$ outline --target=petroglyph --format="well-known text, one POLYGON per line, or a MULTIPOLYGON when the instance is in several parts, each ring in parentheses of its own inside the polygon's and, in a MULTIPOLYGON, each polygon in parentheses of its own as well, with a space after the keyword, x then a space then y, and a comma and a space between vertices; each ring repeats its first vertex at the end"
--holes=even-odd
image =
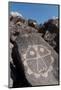
POLYGON ((51 72, 52 69, 51 68, 52 67, 52 63, 54 62, 54 58, 52 57, 51 52, 48 48, 42 45, 29 45, 25 54, 23 55, 25 60, 24 62, 24 66, 26 66, 28 70, 27 70, 27 72, 30 76, 32 74, 35 76, 35 78, 39 78, 41 74, 43 77, 47 77, 48 76, 48 72, 51 72), (51 70, 50 70, 51 69, 51 70))

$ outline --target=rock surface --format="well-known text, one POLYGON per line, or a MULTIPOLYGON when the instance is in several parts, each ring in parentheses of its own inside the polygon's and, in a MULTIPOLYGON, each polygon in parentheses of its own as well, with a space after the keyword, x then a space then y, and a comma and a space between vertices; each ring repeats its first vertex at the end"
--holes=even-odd
POLYGON ((43 24, 39 24, 34 20, 30 20, 32 19, 27 20, 20 14, 16 12, 17 13, 14 13, 10 14, 9 21, 9 26, 10 42, 9 54, 10 64, 10 87, 26 87, 30 86, 47 85, 59 84, 59 23, 58 18, 54 19, 51 19, 46 22, 43 24))
MULTIPOLYGON (((39 85, 47 85, 54 84, 58 84, 58 80, 56 79, 59 77, 54 77, 56 76, 52 73, 55 72, 56 68, 58 68, 58 55, 49 44, 44 41, 44 39, 39 35, 41 34, 38 34, 34 33, 35 34, 31 33, 33 34, 24 35, 26 34, 22 35, 19 35, 17 39, 16 40, 16 44, 17 45, 18 49, 18 53, 21 58, 20 60, 20 57, 18 61, 20 66, 22 64, 20 63, 21 61, 22 60, 25 71, 25 74, 27 79, 31 84, 32 86, 39 85), (38 70, 39 68, 40 66, 41 72, 37 71, 37 62, 38 64, 38 70), (41 51, 39 54, 39 51, 37 50, 39 46, 40 49, 39 50, 41 49, 41 51), (54 64, 57 63, 55 68, 54 69, 54 64), (38 56, 40 55, 41 52, 42 55, 43 56, 38 56), (27 54, 27 52, 28 50, 30 51, 27 54), (30 53, 29 53, 30 52, 31 52, 31 55, 31 57, 30 55, 29 57, 30 53), (31 48, 33 49, 30 49, 30 50, 28 49, 31 48), (34 55, 34 53, 35 53, 37 54, 34 55), (47 65, 47 70, 46 68, 47 65), (45 65, 46 63, 46 67, 45 65), (33 55, 32 53, 33 52, 33 55)), ((56 75, 58 75, 58 71, 56 71, 56 75)), ((17 47, 15 46, 14 45, 14 49, 17 47)))

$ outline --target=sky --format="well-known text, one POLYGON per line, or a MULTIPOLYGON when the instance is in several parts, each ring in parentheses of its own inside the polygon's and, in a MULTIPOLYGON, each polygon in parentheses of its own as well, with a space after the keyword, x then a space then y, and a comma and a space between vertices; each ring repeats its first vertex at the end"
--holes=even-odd
POLYGON ((36 4, 28 3, 24 3, 18 2, 20 3, 16 2, 9 2, 9 11, 12 12, 10 11, 17 12, 18 12, 22 14, 24 18, 25 17, 27 19, 31 19, 36 20, 39 24, 42 23, 43 23, 49 19, 52 19, 54 17, 58 17, 58 5, 54 5, 42 4, 36 4))

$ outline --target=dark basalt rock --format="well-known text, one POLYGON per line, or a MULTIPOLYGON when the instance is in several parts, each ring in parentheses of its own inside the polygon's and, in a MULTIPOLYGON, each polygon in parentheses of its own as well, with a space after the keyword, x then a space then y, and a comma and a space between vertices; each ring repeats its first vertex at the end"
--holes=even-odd
POLYGON ((28 25, 35 28, 36 23, 37 24, 36 20, 29 19, 28 21, 28 25))
POLYGON ((10 42, 10 51, 9 55, 10 63, 10 76, 13 81, 13 85, 10 86, 13 87, 23 87, 32 86, 43 85, 47 85, 58 84, 59 78, 59 64, 58 66, 59 62, 58 58, 59 50, 59 28, 58 23, 59 23, 58 19, 55 20, 51 19, 44 23, 45 24, 39 24, 41 25, 37 24, 38 23, 34 20, 30 20, 32 19, 27 20, 22 17, 18 16, 16 17, 10 16, 9 19, 9 26, 10 42), (46 72, 44 76, 44 74, 39 76, 39 75, 40 74, 38 70, 37 71, 36 65, 37 65, 35 61, 36 60, 37 62, 37 59, 33 57, 36 57, 37 57, 39 61, 38 62, 39 70, 41 67, 41 73, 43 73, 47 71, 48 71, 49 66, 50 66, 51 61, 51 54, 55 61, 52 64, 53 70, 52 68, 51 73, 50 71, 46 77, 46 72), (49 52, 50 50, 51 52, 50 56, 46 56, 44 57, 45 54, 49 52), (43 56, 43 59, 42 61, 39 56, 38 58, 37 56, 39 55, 37 55, 39 52, 40 56, 43 56), (44 60, 45 64, 46 62, 47 67, 47 69, 43 62, 43 60, 44 60), (41 52, 40 51, 40 47, 39 49, 40 44, 42 48, 41 51, 41 52), (44 51, 44 49, 46 50, 45 51, 44 53, 41 53, 42 52, 44 51), (31 70, 30 72, 28 68, 31 68, 31 70), (34 74, 35 72, 38 73, 37 75, 34 74), (33 54, 35 53, 35 55, 33 56, 31 55, 33 54), (24 65, 24 63, 25 59, 26 61, 24 65), (38 46, 38 50, 37 52, 37 48, 38 46), (44 48, 43 50, 43 47, 47 47, 45 48, 44 48), (34 50, 32 49, 36 49, 36 51, 34 50), (31 49, 28 48, 31 47, 31 49), (44 66, 44 71, 43 69, 44 66))
POLYGON ((19 34, 24 34, 28 33, 26 34, 31 33, 37 33, 38 31, 38 30, 30 26, 28 26, 25 22, 25 24, 20 21, 16 21, 16 23, 13 21, 15 20, 11 21, 10 20, 9 27, 10 34, 10 38, 12 41, 16 41, 15 40, 19 34))
POLYGON ((15 42, 14 45, 14 46, 12 50, 12 54, 13 62, 15 66, 15 69, 12 64, 10 64, 11 66, 12 71, 13 71, 11 75, 13 74, 14 76, 15 77, 11 76, 13 80, 13 88, 22 87, 28 87, 32 86, 27 80, 25 76, 25 74, 23 64, 21 60, 21 56, 19 55, 18 48, 15 42), (19 62, 20 59, 20 64, 19 62))
POLYGON ((58 19, 53 20, 55 19, 51 19, 49 20, 42 25, 40 25, 40 29, 38 31, 39 33, 43 33, 43 36, 42 36, 46 42, 47 41, 53 48, 53 50, 54 48, 56 52, 59 53, 59 23, 58 19), (57 24, 57 25, 56 26, 56 24, 57 24), (57 42, 58 42, 58 43, 57 44, 57 42), (57 48, 56 49, 56 47, 57 47, 57 48))
MULTIPOLYGON (((14 46, 13 50, 14 49, 13 51, 15 52, 12 54, 16 53, 14 56, 14 62, 18 69, 21 74, 22 72, 24 76, 25 74, 24 78, 25 76, 28 81, 32 86, 39 85, 47 85, 54 84, 58 84, 58 76, 59 78, 58 71, 59 68, 58 67, 58 55, 49 44, 45 42, 43 38, 41 37, 39 33, 31 33, 33 34, 29 34, 25 35, 27 34, 21 35, 19 35, 15 41, 16 43, 14 46), (41 74, 40 73, 37 75, 40 75, 39 74, 41 75, 40 76, 35 75, 34 73, 37 72, 35 70, 32 72, 28 72, 28 68, 30 67, 30 69, 32 67, 34 69, 36 63, 34 62, 35 63, 30 65, 32 66, 29 66, 29 64, 27 62, 28 66, 24 64, 24 61, 27 60, 29 60, 25 57, 23 56, 26 55, 27 52, 26 52, 28 48, 29 47, 33 47, 34 49, 38 47, 39 44, 41 48, 41 45, 44 49, 44 47, 46 47, 45 50, 46 48, 47 52, 44 54, 43 55, 43 59, 44 58, 47 59, 48 58, 48 54, 47 56, 47 58, 45 58, 44 55, 46 55, 46 53, 48 53, 50 50, 51 53, 49 57, 50 58, 52 56, 54 60, 53 59, 53 64, 51 65, 52 67, 52 71, 49 71, 48 75, 46 77, 46 75, 42 75, 42 73, 45 74, 43 73, 48 71, 48 67, 49 68, 48 66, 50 65, 48 65, 46 70, 47 70, 47 71, 44 71, 42 70, 41 74), (21 72, 21 68, 23 64, 23 69, 21 72), (55 64, 56 62, 57 64, 55 64)), ((32 56, 31 62, 32 62, 33 57, 32 56)), ((39 53, 37 50, 36 53, 39 53)), ((18 76, 21 78, 21 75, 18 76)), ((42 50, 41 50, 43 53, 43 48, 42 50)), ((49 60, 49 59, 47 61, 51 62, 49 60)), ((49 64, 51 63, 46 62, 49 64)), ((44 63, 46 61, 45 59, 44 63)), ((30 54, 32 55, 32 53, 30 54)), ((41 67, 43 68, 43 66, 41 67)), ((25 81, 26 83, 26 80, 25 81)))

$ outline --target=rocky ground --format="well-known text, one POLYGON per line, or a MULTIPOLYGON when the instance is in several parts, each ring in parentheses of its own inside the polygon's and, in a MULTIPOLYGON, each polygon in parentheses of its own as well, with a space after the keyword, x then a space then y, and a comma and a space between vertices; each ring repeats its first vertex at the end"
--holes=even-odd
POLYGON ((37 21, 30 19, 28 20, 18 14, 12 13, 10 13, 9 18, 9 33, 10 35, 9 42, 10 40, 9 45, 9 59, 10 65, 9 63, 10 67, 10 80, 9 78, 10 83, 9 87, 26 87, 31 86, 48 85, 52 85, 59 84, 59 64, 58 66, 59 62, 59 25, 58 21, 59 22, 58 18, 54 19, 51 19, 47 21, 42 24, 38 24, 37 21), (29 54, 26 54, 29 47, 33 47, 32 48, 28 53, 29 54), (42 48, 41 49, 41 52, 39 51, 38 47, 42 48), (26 58, 30 57, 31 61, 31 62, 28 61, 30 60, 26 58), (40 67, 41 71, 39 73, 39 69, 40 67), (36 64, 35 60, 38 61, 36 64), (38 66, 38 71, 37 68, 37 64, 38 66), (31 69, 31 70, 29 69, 30 67, 31 69), (35 50, 36 47, 36 52, 35 50), (53 63, 52 61, 53 59, 53 63), (24 63, 25 61, 25 65, 24 63), (40 62, 40 66, 39 64, 40 62), (45 70, 44 68, 45 66, 45 70), (32 56, 33 55, 35 56, 32 56))

